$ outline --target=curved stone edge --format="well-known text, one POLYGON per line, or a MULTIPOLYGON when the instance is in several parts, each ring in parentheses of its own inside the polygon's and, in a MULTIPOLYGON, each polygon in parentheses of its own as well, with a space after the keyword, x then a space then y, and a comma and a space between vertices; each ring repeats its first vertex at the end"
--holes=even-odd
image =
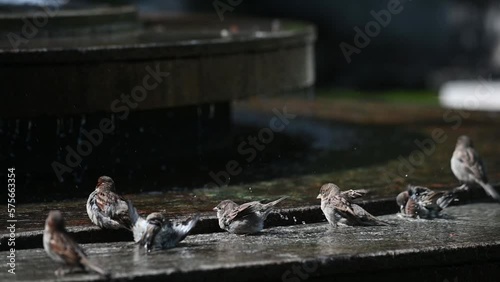
POLYGON ((0 74, 8 83, 4 85, 3 94, 9 102, 0 104, 0 111, 3 117, 29 117, 41 115, 67 115, 100 112, 114 113, 113 105, 122 107, 123 94, 130 97, 141 96, 141 100, 137 101, 135 111, 202 104, 241 99, 256 95, 275 95, 289 91, 311 87, 315 82, 314 63, 314 50, 312 45, 303 45, 292 48, 272 50, 258 53, 224 54, 209 56, 141 61, 111 61, 84 64, 22 65, 15 65, 0 67, 0 74), (148 85, 155 85, 148 90, 143 85, 146 78, 148 85), (152 73, 161 73, 155 80, 152 73), (26 77, 26 73, 31 73, 32 77, 26 77))
MULTIPOLYGON (((372 281, 447 281, 442 279, 450 273, 454 276, 462 275, 458 281, 484 281, 478 278, 494 277, 500 273, 500 261, 500 243, 473 243, 471 244, 460 244, 450 247, 429 247, 421 249, 408 249, 364 254, 342 255, 305 259, 293 259, 271 262, 256 262, 241 264, 235 264, 216 268, 183 272, 183 271, 160 270, 153 274, 136 275, 132 277, 125 275, 116 275, 116 279, 125 278, 135 281, 156 281, 160 278, 172 281, 223 281, 331 281, 339 282, 372 281), (303 269, 307 267, 315 266, 315 270, 311 272, 301 272, 307 275, 307 280, 300 280, 298 275, 288 275, 289 279, 285 279, 285 273, 294 273, 293 269, 303 269)), ((455 281, 451 278, 450 282, 455 281)))

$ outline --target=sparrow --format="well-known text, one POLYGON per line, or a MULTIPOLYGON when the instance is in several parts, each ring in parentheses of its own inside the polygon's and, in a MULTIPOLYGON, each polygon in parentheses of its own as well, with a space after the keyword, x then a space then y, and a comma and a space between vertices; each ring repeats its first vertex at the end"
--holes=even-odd
MULTIPOLYGON (((104 276, 109 277, 110 274, 89 261, 83 250, 70 236, 65 229, 65 224, 61 212, 57 210, 50 211, 45 223, 45 228, 43 234, 43 245, 46 252, 50 258, 57 262, 70 267, 70 270, 75 267, 85 270, 87 269, 92 270, 104 276)), ((62 267, 55 271, 55 275, 64 275, 65 272, 62 267)))
POLYGON ((482 187, 489 196, 500 202, 500 194, 488 182, 486 171, 481 158, 476 150, 474 149, 472 140, 467 135, 462 135, 457 140, 456 146, 451 159, 451 168, 456 178, 465 186, 476 183, 482 187))
POLYGON ((361 192, 355 193, 356 190, 352 190, 341 192, 339 187, 332 183, 327 183, 320 188, 320 192, 317 197, 317 199, 321 199, 321 208, 328 222, 336 228, 338 223, 345 225, 359 226, 389 225, 389 224, 376 218, 358 205, 351 202, 353 199, 358 198, 363 195, 361 192))
POLYGON ((457 188, 452 191, 440 192, 436 192, 426 187, 420 186, 408 185, 407 191, 403 191, 396 197, 396 201, 400 209, 401 214, 408 217, 426 219, 431 219, 439 217, 442 210, 449 206, 450 203, 456 199, 457 195, 456 193, 461 187, 457 188))
POLYGON ((132 229, 135 243, 149 252, 154 249, 166 249, 175 247, 178 243, 184 239, 193 228, 199 220, 199 216, 197 214, 194 218, 181 223, 169 221, 160 212, 155 212, 148 215, 145 219, 139 215, 137 211, 129 200, 127 204, 132 225, 132 229))
POLYGON ((113 179, 107 176, 102 176, 98 178, 95 190, 90 194, 86 204, 87 213, 91 221, 96 225, 102 228, 109 229, 117 229, 121 228, 130 229, 130 222, 128 210, 128 204, 124 198, 115 193, 115 185, 113 179))
POLYGON ((287 198, 288 197, 282 197, 274 201, 264 204, 257 201, 250 202, 239 205, 230 200, 221 201, 213 210, 216 211, 220 228, 234 234, 254 234, 260 232, 264 227, 264 222, 269 214, 273 209, 275 205, 287 198))

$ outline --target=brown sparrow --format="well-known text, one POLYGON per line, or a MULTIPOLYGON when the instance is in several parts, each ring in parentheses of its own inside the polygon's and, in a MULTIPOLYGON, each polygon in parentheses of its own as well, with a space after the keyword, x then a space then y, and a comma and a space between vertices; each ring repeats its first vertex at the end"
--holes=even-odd
POLYGON ((466 186, 476 183, 483 187, 486 193, 497 201, 500 201, 500 195, 488 182, 486 171, 480 156, 474 148, 472 140, 468 136, 462 135, 457 140, 456 146, 451 159, 451 168, 456 178, 466 186))
POLYGON ((364 226, 383 225, 389 225, 389 224, 376 218, 358 205, 351 203, 352 199, 362 196, 362 193, 353 194, 352 190, 341 192, 339 187, 332 183, 327 183, 320 188, 320 192, 317 198, 321 200, 321 208, 328 222, 336 228, 338 223, 345 225, 355 226, 358 225, 364 226))
POLYGON ((460 187, 448 192, 436 192, 426 187, 409 185, 407 191, 402 192, 397 196, 396 201, 400 208, 401 215, 414 218, 431 219, 439 217, 441 211, 447 207, 457 197, 456 192, 460 187))
MULTIPOLYGON (((70 267, 70 271, 74 266, 83 270, 88 269, 92 270, 104 276, 109 276, 109 273, 105 271, 89 261, 83 250, 69 235, 65 229, 65 225, 64 220, 59 210, 50 211, 45 223, 45 228, 43 234, 43 245, 46 252, 50 258, 57 262, 70 267)), ((62 267, 55 271, 56 275, 61 275, 65 274, 62 267)))
POLYGON ((116 229, 123 228, 130 229, 130 221, 128 211, 128 206, 126 200, 122 197, 115 193, 115 185, 113 179, 107 176, 100 176, 98 179, 96 188, 89 196, 86 206, 88 215, 91 221, 96 225, 102 228, 109 229, 116 229))
POLYGON ((277 204, 288 197, 283 197, 266 204, 263 204, 257 201, 250 202, 240 205, 239 205, 234 202, 229 200, 225 200, 219 203, 214 209, 217 213, 220 228, 234 234, 252 234, 260 232, 263 229, 265 220, 276 204, 277 204))
POLYGON ((140 246, 145 248, 148 252, 154 249, 166 249, 175 247, 178 243, 184 239, 193 228, 199 220, 199 216, 195 216, 194 218, 181 223, 168 221, 161 213, 156 212, 149 214, 145 219, 140 216, 137 211, 132 205, 130 201, 128 201, 130 217, 132 224, 132 229, 135 242, 140 246))

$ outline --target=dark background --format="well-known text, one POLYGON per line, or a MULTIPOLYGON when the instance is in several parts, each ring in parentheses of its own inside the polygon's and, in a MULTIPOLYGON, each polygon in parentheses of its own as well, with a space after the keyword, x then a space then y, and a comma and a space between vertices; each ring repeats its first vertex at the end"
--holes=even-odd
MULTIPOLYGON (((369 46, 361 50, 361 54, 353 54, 351 63, 347 63, 339 46, 342 41, 353 45, 356 25, 362 29, 373 19, 371 12, 386 9, 389 1, 355 1, 343 0, 339 1, 271 0, 244 0, 231 12, 225 12, 224 17, 228 19, 246 15, 267 17, 290 18, 313 22, 318 27, 318 40, 316 46, 317 85, 360 89, 415 88, 435 89, 446 80, 460 78, 473 78, 482 73, 496 73, 494 51, 498 37, 497 25, 499 8, 498 1, 401 1, 402 12, 392 16, 390 23, 380 31, 379 35, 371 39, 369 46)), ((200 12, 217 14, 213 5, 214 1, 200 0, 175 0, 167 1, 146 0, 137 2, 143 11, 182 12, 200 12)))

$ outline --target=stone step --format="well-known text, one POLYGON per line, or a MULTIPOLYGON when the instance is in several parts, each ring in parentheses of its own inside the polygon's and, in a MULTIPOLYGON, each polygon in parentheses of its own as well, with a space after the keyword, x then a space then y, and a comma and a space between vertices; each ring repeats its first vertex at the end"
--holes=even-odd
MULTIPOLYGON (((178 247, 168 250, 153 252, 147 255, 141 254, 132 242, 82 244, 92 261, 112 272, 114 279, 134 281, 153 281, 160 280, 179 281, 363 281, 384 279, 385 281, 494 281, 492 277, 499 277, 500 261, 500 205, 491 202, 448 207, 445 218, 432 220, 412 220, 402 218, 394 214, 381 216, 383 220, 398 224, 394 226, 360 227, 340 227, 335 229, 324 223, 290 225, 265 229, 261 234, 252 236, 239 236, 221 232, 188 236, 178 247)), ((56 278, 53 272, 57 267, 41 248, 16 251, 16 279, 22 281, 52 281, 56 278)), ((104 279, 94 274, 76 273, 64 277, 59 281, 98 281, 104 279)), ((0 274, 1 282, 14 277, 3 270, 0 274)), ((8 252, 0 252, 0 257, 6 257, 8 252)))

